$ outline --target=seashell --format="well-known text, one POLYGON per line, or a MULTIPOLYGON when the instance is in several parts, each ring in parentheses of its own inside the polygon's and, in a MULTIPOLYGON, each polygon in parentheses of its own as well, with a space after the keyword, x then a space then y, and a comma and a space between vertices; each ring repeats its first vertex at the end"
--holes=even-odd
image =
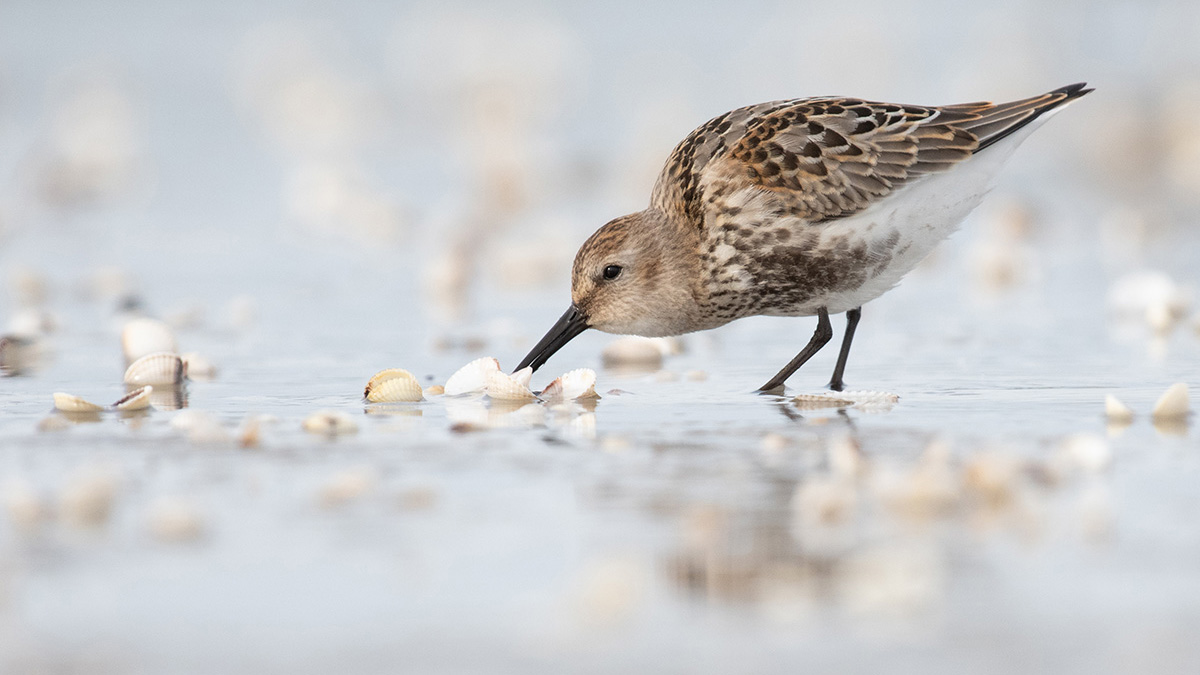
POLYGON ((212 413, 203 410, 189 409, 178 412, 171 420, 169 426, 186 434, 189 442, 200 444, 229 442, 230 438, 229 434, 219 419, 212 413))
POLYGON ((559 401, 572 400, 580 398, 600 398, 595 390, 596 376, 595 371, 586 368, 582 368, 567 372, 547 385, 540 394, 541 398, 547 401, 559 401))
POLYGON ((662 367, 664 352, 664 344, 649 338, 637 337, 623 337, 610 342, 603 350, 601 354, 602 362, 605 368, 631 368, 641 370, 657 370, 662 367))
POLYGON ((211 381, 216 377, 217 369, 215 365, 206 358, 199 354, 194 352, 191 352, 180 355, 184 365, 184 377, 191 380, 196 380, 211 381))
POLYGON ((59 411, 72 413, 91 412, 98 412, 104 410, 103 406, 92 403, 76 396, 60 392, 55 392, 53 396, 55 407, 59 411))
POLYGON ((490 398, 503 401, 526 401, 535 399, 536 395, 530 390, 528 386, 532 376, 532 368, 527 367, 511 375, 498 371, 488 373, 486 383, 486 393, 490 398))
POLYGON ((483 357, 470 362, 454 373, 446 382, 444 388, 445 395, 450 396, 484 392, 487 386, 487 377, 489 373, 500 372, 500 366, 498 360, 492 357, 483 357))
POLYGON ((126 370, 124 376, 124 383, 132 385, 169 385, 181 383, 184 377, 184 367, 182 359, 176 354, 168 352, 158 352, 143 356, 134 361, 126 370))
POLYGON ((318 493, 318 500, 324 507, 335 507, 355 500, 367 494, 374 488, 376 481, 376 475, 372 469, 365 467, 347 469, 334 474, 318 493))
POLYGON ((1187 416, 1189 412, 1188 389, 1186 383, 1175 383, 1168 388, 1155 404, 1152 414, 1155 421, 1174 421, 1179 420, 1187 416))
POLYGON ((423 400, 423 392, 420 384, 410 372, 400 369, 386 369, 373 376, 369 381, 364 390, 364 398, 369 402, 375 403, 384 402, 413 402, 423 400))
POLYGON ((198 538, 204 533, 204 520, 193 505, 186 501, 176 498, 169 498, 158 501, 151 508, 148 520, 149 531, 157 538, 164 541, 177 542, 190 541, 198 538))
POLYGON ((833 408, 856 407, 866 410, 886 410, 899 401, 898 396, 892 393, 871 391, 850 391, 825 394, 799 394, 793 398, 794 405, 801 410, 815 410, 825 408, 833 408))
POLYGON ((148 385, 131 392, 114 403, 112 407, 119 411, 128 411, 143 410, 150 407, 151 401, 152 386, 148 385))
POLYGON ((1086 433, 1077 433, 1069 436, 1062 441, 1061 451, 1064 458, 1072 465, 1092 473, 1098 473, 1106 469, 1111 463, 1113 455, 1109 444, 1102 436, 1086 433))
POLYGON ((1132 421, 1135 413, 1127 406, 1113 395, 1110 394, 1105 397, 1105 415, 1111 423, 1126 424, 1132 421))
POLYGON ((446 392, 444 386, 440 385, 433 385, 426 388, 424 392, 426 396, 433 396, 442 395, 446 392))
POLYGON ((358 429, 356 422, 344 412, 331 410, 321 410, 310 415, 302 422, 302 428, 307 432, 331 437, 341 435, 347 435, 356 433, 358 429))
POLYGON ((110 514, 119 488, 117 478, 109 471, 99 467, 88 467, 72 476, 62 490, 59 497, 59 511, 66 522, 79 527, 94 527, 105 524, 110 514))
POLYGON ((34 340, 14 335, 0 336, 0 374, 7 376, 20 375, 29 371, 34 364, 38 350, 34 340))
POLYGON ((178 349, 177 343, 171 328, 165 323, 156 319, 146 318, 138 318, 128 321, 123 327, 121 337, 122 349, 127 363, 131 363, 147 355, 159 352, 175 353, 178 349))

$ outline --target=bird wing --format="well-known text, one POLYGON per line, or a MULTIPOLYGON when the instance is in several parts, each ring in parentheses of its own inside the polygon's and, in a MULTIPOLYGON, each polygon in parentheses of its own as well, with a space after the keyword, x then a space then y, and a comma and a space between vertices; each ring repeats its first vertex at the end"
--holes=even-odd
POLYGON ((929 174, 944 171, 1011 134, 1043 114, 1091 91, 1082 82, 1034 97, 1001 104, 982 102, 935 107, 881 103, 848 98, 815 98, 767 103, 731 111, 698 128, 676 148, 659 178, 652 203, 659 208, 675 211, 701 227, 707 210, 748 187, 773 194, 781 214, 816 222, 831 220, 862 211, 916 179, 929 174))

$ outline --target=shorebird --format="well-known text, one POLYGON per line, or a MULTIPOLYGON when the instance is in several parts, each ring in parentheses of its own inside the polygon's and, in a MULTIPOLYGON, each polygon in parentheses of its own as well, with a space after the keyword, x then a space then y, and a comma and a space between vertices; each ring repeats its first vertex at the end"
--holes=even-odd
POLYGON ((784 382, 833 337, 829 314, 846 313, 847 325, 829 388, 842 391, 846 363, 863 304, 892 288, 954 230, 989 191, 1002 164, 1026 136, 1066 104, 1092 91, 1080 82, 1039 96, 998 104, 981 102, 942 106, 890 104, 843 97, 821 97, 769 102, 736 109, 706 122, 675 147, 656 182, 648 209, 609 221, 586 240, 574 258, 570 307, 518 366, 538 368, 566 343, 588 328, 621 335, 670 336, 714 328, 745 316, 818 316, 817 330, 802 351, 759 389, 764 392, 781 392, 784 382))

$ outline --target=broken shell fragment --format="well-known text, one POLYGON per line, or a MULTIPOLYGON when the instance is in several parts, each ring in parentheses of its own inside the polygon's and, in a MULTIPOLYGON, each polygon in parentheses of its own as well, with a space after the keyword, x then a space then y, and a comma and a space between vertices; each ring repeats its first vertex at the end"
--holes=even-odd
POLYGON ((156 319, 144 318, 138 318, 127 322, 123 328, 121 338, 122 349, 127 363, 131 363, 147 355, 159 352, 173 353, 177 351, 177 344, 171 328, 165 323, 156 319))
POLYGON ((1105 397, 1105 414, 1110 422, 1123 424, 1131 422, 1134 416, 1134 412, 1127 406, 1113 395, 1110 394, 1105 397))
POLYGON ((384 402, 414 402, 423 400, 423 392, 420 384, 410 372, 400 369, 386 369, 373 376, 369 381, 364 390, 364 398, 369 402, 375 403, 384 402))
POLYGON ((1177 383, 1170 386, 1159 399, 1155 405, 1152 414, 1155 421, 1179 421, 1186 417, 1189 412, 1188 389, 1186 383, 1177 383))
POLYGON ((523 401, 532 400, 537 397, 529 388, 529 383, 532 376, 532 368, 527 367, 511 375, 498 371, 488 373, 487 377, 486 392, 490 398, 505 401, 523 401))
POLYGON ((128 411, 143 410, 150 407, 151 401, 152 386, 148 385, 131 392, 114 403, 113 406, 117 411, 128 411))
POLYGON ((815 410, 825 408, 836 408, 855 407, 865 410, 886 410, 898 402, 899 396, 893 393, 873 391, 847 391, 840 392, 813 394, 799 394, 793 398, 794 405, 801 410, 815 410))
POLYGON ((540 395, 544 400, 552 402, 571 400, 583 398, 600 398, 595 390, 596 376, 595 371, 585 368, 570 371, 557 378, 544 388, 540 395))
POLYGON ((132 363, 127 369, 124 375, 124 383, 132 385, 170 385, 182 382, 184 377, 184 369, 183 362, 179 355, 169 352, 158 352, 143 356, 132 363))
POLYGON ((321 410, 310 415, 302 422, 302 428, 307 432, 331 437, 341 435, 347 435, 356 433, 358 429, 356 422, 345 412, 329 410, 321 410))
POLYGON ((444 386, 444 394, 450 396, 483 392, 487 387, 487 380, 488 374, 501 372, 498 360, 492 357, 484 357, 470 362, 451 375, 444 386))
POLYGON ((59 411, 72 413, 91 412, 98 412, 104 410, 103 406, 92 403, 76 396, 60 392, 55 392, 53 396, 55 407, 59 411))

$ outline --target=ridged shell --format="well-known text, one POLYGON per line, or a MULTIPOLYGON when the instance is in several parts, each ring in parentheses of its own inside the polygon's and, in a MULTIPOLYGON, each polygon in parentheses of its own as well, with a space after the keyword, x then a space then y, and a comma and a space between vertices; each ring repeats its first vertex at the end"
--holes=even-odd
POLYGON ((451 396, 484 392, 487 386, 488 374, 501 372, 498 360, 492 357, 483 357, 470 362, 458 370, 449 378, 444 386, 444 395, 451 396))
POLYGON ((528 386, 532 376, 532 368, 528 367, 510 375, 498 371, 487 373, 486 392, 490 398, 505 401, 524 401, 536 399, 536 395, 530 390, 528 386))
POLYGON ((1186 383, 1177 383, 1170 386, 1159 399, 1156 403, 1152 412, 1153 418, 1157 421, 1174 421, 1181 420, 1187 416, 1189 411, 1188 389, 1186 383))
POLYGON ((124 376, 124 383, 137 386, 150 385, 170 385, 182 382, 184 375, 183 361, 177 354, 166 352, 158 352, 143 356, 132 363, 127 369, 124 376))
POLYGON ((583 398, 600 398, 595 390, 596 376, 595 371, 585 368, 570 371, 557 378, 547 385, 540 395, 542 399, 552 402, 578 399, 583 398))
POLYGON ((826 408, 856 407, 864 409, 886 409, 898 402, 899 397, 893 393, 870 391, 850 391, 846 392, 835 392, 827 394, 801 394, 794 397, 793 402, 797 408, 812 410, 826 408))
POLYGON ((413 402, 423 400, 422 386, 410 372, 400 369, 388 369, 378 373, 370 379, 364 391, 364 396, 366 400, 373 403, 384 402, 413 402))
POLYGON ((123 411, 129 411, 142 410, 150 407, 151 403, 151 393, 154 391, 152 386, 147 385, 129 393, 114 403, 113 406, 116 410, 123 411))
POLYGON ((130 363, 146 355, 161 352, 173 353, 177 351, 177 344, 171 328, 163 322, 155 319, 145 318, 139 318, 128 321, 123 327, 121 339, 122 347, 126 362, 130 363))
POLYGON ((55 407, 57 410, 65 412, 98 412, 105 409, 101 406, 90 402, 76 396, 60 392, 55 392, 53 396, 55 407))

